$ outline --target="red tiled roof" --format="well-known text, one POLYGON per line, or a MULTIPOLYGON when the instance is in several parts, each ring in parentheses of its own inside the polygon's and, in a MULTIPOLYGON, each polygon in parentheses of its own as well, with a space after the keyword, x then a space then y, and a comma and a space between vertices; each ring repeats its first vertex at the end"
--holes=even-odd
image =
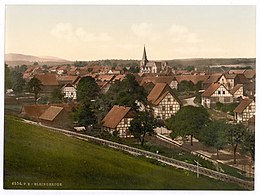
POLYGON ((24 105, 23 108, 23 112, 22 110, 23 114, 24 114, 30 117, 38 118, 39 117, 49 108, 49 105, 43 104, 45 105, 41 104, 35 104, 33 105, 24 105))
POLYGON ((230 93, 234 95, 236 91, 240 89, 240 87, 243 87, 243 84, 237 84, 235 87, 230 90, 230 93))
POLYGON ((110 75, 98 75, 98 76, 97 80, 106 81, 111 81, 115 76, 116 75, 112 75, 108 74, 110 75))
POLYGON ((248 98, 249 99, 243 99, 240 103, 234 110, 234 112, 238 113, 242 113, 251 102, 253 102, 253 100, 248 98))
POLYGON ((131 108, 132 107, 128 107, 115 105, 113 107, 107 114, 102 121, 103 126, 110 128, 115 129, 122 119, 130 112, 131 108))
POLYGON ((37 74, 35 77, 40 80, 42 85, 45 86, 58 86, 59 84, 55 74, 37 74))
POLYGON ((57 79, 59 81, 65 81, 70 82, 74 82, 74 80, 75 80, 79 77, 77 76, 72 76, 65 75, 61 76, 58 76, 57 79))
POLYGON ((158 105, 165 96, 169 93, 181 104, 181 102, 178 97, 174 94, 172 90, 167 83, 157 83, 153 88, 147 97, 147 100, 151 103, 155 105, 158 105))
POLYGON ((214 74, 210 75, 210 77, 204 81, 202 82, 205 83, 213 83, 217 82, 222 75, 223 74, 214 74))
POLYGON ((208 75, 180 75, 176 76, 176 79, 179 84, 181 81, 190 81, 194 83, 195 84, 196 84, 200 81, 204 82, 205 81, 211 76, 208 75))
POLYGON ((43 120, 53 121, 63 109, 63 107, 51 106, 39 117, 39 118, 43 120))
POLYGON ((216 83, 212 83, 202 94, 202 96, 206 97, 210 97, 221 85, 222 84, 216 83))

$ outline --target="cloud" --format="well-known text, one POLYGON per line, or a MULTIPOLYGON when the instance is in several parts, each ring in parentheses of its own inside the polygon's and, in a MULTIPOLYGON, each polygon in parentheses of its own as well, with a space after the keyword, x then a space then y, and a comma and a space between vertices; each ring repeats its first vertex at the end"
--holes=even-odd
POLYGON ((104 32, 98 33, 89 32, 80 27, 76 28, 71 25, 73 24, 67 23, 58 23, 51 31, 51 35, 52 35, 56 38, 66 40, 72 42, 77 42, 81 41, 85 42, 102 41, 110 41, 111 39, 111 38, 108 34, 104 32))
POLYGON ((189 29, 183 26, 178 25, 174 24, 170 27, 169 33, 171 37, 170 40, 175 43, 181 42, 184 43, 198 43, 202 41, 202 40, 198 38, 197 34, 189 31, 189 29))
POLYGON ((160 35, 156 34, 153 29, 153 25, 150 23, 141 23, 137 24, 133 24, 131 27, 132 32, 138 37, 142 38, 146 38, 152 41, 160 39, 160 35))

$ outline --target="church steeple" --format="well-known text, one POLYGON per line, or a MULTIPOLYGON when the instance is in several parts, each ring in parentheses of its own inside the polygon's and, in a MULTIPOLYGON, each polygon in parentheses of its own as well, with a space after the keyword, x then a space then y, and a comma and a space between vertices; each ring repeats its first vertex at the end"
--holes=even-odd
POLYGON ((143 64, 146 64, 148 62, 146 52, 145 46, 144 44, 144 48, 142 60, 143 64))

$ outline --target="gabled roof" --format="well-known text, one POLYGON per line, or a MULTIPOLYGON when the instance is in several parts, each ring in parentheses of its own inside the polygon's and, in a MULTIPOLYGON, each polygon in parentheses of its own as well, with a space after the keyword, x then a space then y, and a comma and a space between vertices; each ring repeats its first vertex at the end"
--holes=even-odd
POLYGON ((236 91, 240 89, 240 87, 243 87, 243 84, 237 84, 235 87, 230 90, 230 92, 233 96, 234 95, 236 91))
POLYGON ((58 86, 59 84, 55 74, 37 74, 35 77, 40 80, 42 85, 45 86, 58 86))
POLYGON ((249 84, 250 82, 245 76, 244 74, 237 74, 235 79, 237 83, 244 84, 249 84))
POLYGON ((112 81, 112 79, 116 76, 114 75, 107 74, 105 75, 98 75, 98 78, 96 79, 103 81, 112 81))
POLYGON ((200 81, 204 82, 205 81, 211 76, 207 75, 179 75, 175 77, 177 78, 176 79, 178 83, 182 82, 183 81, 190 81, 194 83, 195 84, 196 84, 200 81))
POLYGON ((142 80, 140 85, 143 86, 141 85, 145 85, 145 83, 147 83, 151 82, 155 84, 158 83, 166 83, 170 85, 170 84, 174 79, 175 81, 175 77, 173 76, 159 76, 155 77, 155 76, 153 77, 144 77, 142 80))
POLYGON ((253 99, 248 99, 250 98, 246 99, 243 99, 240 103, 234 110, 234 112, 238 113, 242 113, 251 102, 253 102, 253 99))
POLYGON ((113 107, 107 114, 103 119, 102 122, 103 126, 110 128, 115 129, 122 119, 131 111, 131 107, 128 107, 115 105, 113 107))
POLYGON ((202 82, 205 83, 214 83, 218 82, 219 78, 223 75, 221 74, 213 74, 209 76, 209 78, 202 82))
POLYGON ((179 102, 180 105, 181 103, 181 102, 178 97, 174 94, 172 89, 171 89, 167 83, 156 83, 156 84, 151 91, 147 97, 147 100, 151 103, 155 105, 158 105, 169 92, 173 97, 174 97, 177 102, 179 102))
POLYGON ((63 107, 51 106, 39 117, 39 118, 43 120, 53 121, 63 109, 63 107))
POLYGON ((74 76, 65 75, 61 76, 58 76, 57 79, 59 81, 74 82, 74 79, 75 81, 78 77, 79 76, 74 76))
POLYGON ((37 118, 41 116, 49 107, 49 105, 43 104, 35 104, 33 105, 24 105, 22 110, 23 114, 28 115, 26 116, 37 118))
POLYGON ((216 83, 212 83, 202 94, 202 96, 206 97, 210 97, 221 85, 222 84, 216 83))

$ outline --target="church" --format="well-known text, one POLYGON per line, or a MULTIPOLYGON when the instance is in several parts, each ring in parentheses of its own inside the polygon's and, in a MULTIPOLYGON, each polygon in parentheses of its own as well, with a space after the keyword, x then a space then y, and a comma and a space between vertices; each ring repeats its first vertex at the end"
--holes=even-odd
POLYGON ((146 53, 145 45, 144 47, 143 56, 141 61, 140 62, 140 73, 162 73, 167 74, 172 72, 172 69, 171 69, 166 61, 148 61, 146 53))

